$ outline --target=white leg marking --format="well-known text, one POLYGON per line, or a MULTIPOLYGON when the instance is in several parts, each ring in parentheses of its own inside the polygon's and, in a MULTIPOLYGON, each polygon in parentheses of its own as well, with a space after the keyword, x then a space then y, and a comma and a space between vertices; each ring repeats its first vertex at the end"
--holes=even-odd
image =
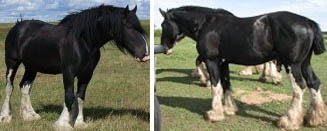
POLYGON ((276 66, 278 66, 272 61, 268 62, 270 63, 270 75, 272 79, 272 82, 275 84, 279 84, 281 82, 282 76, 277 70, 276 66))
POLYGON ((207 73, 206 73, 202 62, 201 64, 197 66, 192 75, 193 77, 196 76, 200 78, 200 83, 203 85, 209 86, 207 85, 208 79, 207 73))
POLYGON ((309 109, 307 111, 307 115, 306 113, 305 119, 306 123, 310 125, 311 126, 316 126, 320 125, 324 122, 325 118, 325 114, 326 114, 325 110, 325 106, 323 100, 321 96, 320 89, 317 92, 316 90, 311 88, 311 90, 310 88, 312 98, 311 101, 309 109))
POLYGON ((260 81, 265 82, 269 79, 270 69, 270 64, 271 63, 267 62, 263 64, 263 70, 261 75, 259 79, 260 81))
POLYGON ((9 69, 8 74, 6 78, 6 95, 4 103, 2 107, 2 109, 0 115, 0 123, 5 122, 5 123, 9 123, 10 122, 12 118, 11 111, 11 107, 10 98, 12 94, 14 88, 12 82, 11 84, 10 78, 12 74, 13 69, 9 69))
POLYGON ((293 90, 293 97, 290 109, 288 110, 288 114, 284 116, 281 117, 279 122, 278 124, 280 128, 287 130, 295 130, 300 128, 300 127, 303 123, 303 112, 302 105, 303 95, 305 90, 302 90, 299 86, 295 81, 295 79, 292 74, 293 73, 289 73, 289 77, 293 90))
POLYGON ((77 128, 86 128, 87 126, 88 125, 84 122, 83 111, 83 105, 84 101, 82 99, 78 98, 78 105, 79 111, 74 127, 77 128))
POLYGON ((212 103, 212 109, 210 111, 206 112, 205 116, 204 116, 206 120, 212 121, 213 122, 220 121, 224 119, 224 111, 222 102, 223 92, 223 90, 220 81, 215 86, 213 85, 211 86, 212 98, 213 96, 212 103))
POLYGON ((244 69, 241 71, 240 71, 239 75, 245 76, 252 75, 253 74, 252 69, 253 71, 254 66, 246 66, 245 69, 244 69))
POLYGON ((30 97, 31 87, 32 89, 31 85, 33 84, 25 84, 21 89, 21 105, 20 114, 23 119, 23 120, 28 121, 40 119, 40 118, 39 114, 36 113, 33 108, 30 100, 30 97))
POLYGON ((264 64, 260 64, 255 66, 256 72, 258 74, 260 74, 263 70, 264 68, 264 64))
POLYGON ((225 114, 230 115, 235 115, 235 111, 236 113, 238 109, 234 101, 233 100, 232 95, 232 91, 228 90, 224 93, 224 110, 225 114))
POLYGON ((68 110, 65 103, 64 102, 64 107, 62 112, 59 118, 55 123, 54 126, 55 130, 59 131, 72 130, 73 128, 70 124, 70 118, 68 110))

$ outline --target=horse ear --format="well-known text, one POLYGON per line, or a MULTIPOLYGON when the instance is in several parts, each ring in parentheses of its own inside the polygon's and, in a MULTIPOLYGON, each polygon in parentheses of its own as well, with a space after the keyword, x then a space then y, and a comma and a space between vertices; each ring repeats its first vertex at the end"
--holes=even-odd
POLYGON ((168 15, 167 12, 163 11, 160 7, 159 10, 162 16, 166 19, 168 19, 168 15))
POLYGON ((132 8, 132 12, 136 13, 137 9, 137 4, 134 8, 133 10, 132 8))
POLYGON ((124 10, 124 16, 127 16, 129 12, 129 6, 127 5, 124 10))

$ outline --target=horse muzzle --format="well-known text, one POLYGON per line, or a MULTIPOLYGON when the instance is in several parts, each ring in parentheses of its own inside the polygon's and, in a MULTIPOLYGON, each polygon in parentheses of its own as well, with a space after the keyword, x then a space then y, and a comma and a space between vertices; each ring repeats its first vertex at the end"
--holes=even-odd
POLYGON ((164 54, 169 55, 173 53, 173 49, 171 47, 170 49, 166 48, 166 53, 164 54))
POLYGON ((147 55, 142 58, 136 58, 138 57, 134 58, 139 62, 145 62, 149 60, 150 60, 150 56, 148 55, 147 55))

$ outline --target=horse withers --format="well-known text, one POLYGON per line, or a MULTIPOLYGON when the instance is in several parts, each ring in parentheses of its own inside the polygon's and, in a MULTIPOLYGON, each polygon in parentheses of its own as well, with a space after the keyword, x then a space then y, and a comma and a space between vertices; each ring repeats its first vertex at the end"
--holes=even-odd
POLYGON ((61 115, 54 125, 55 129, 64 130, 71 129, 74 127, 86 127, 83 116, 83 103, 85 99, 85 95, 87 86, 92 77, 95 68, 100 58, 100 48, 109 41, 117 46, 121 51, 125 52, 125 50, 140 61, 146 61, 149 59, 148 54, 147 43, 145 39, 145 32, 141 26, 137 16, 136 15, 137 7, 131 10, 127 7, 123 8, 106 5, 99 6, 83 10, 79 12, 72 13, 64 17, 58 25, 53 25, 37 20, 26 20, 18 22, 9 32, 5 41, 5 62, 7 67, 6 78, 6 97, 0 115, 0 123, 9 122, 12 120, 10 98, 14 88, 13 83, 18 67, 22 62, 25 67, 25 73, 19 85, 21 90, 21 103, 20 114, 23 120, 33 120, 41 118, 34 110, 31 104, 30 97, 30 91, 37 72, 49 74, 58 74, 62 73, 65 92, 65 96, 64 107, 61 115), (78 80, 77 85, 77 94, 74 96, 74 84, 75 76, 78 80))
POLYGON ((181 35, 188 36, 195 40, 200 59, 205 62, 210 77, 212 94, 212 109, 205 113, 205 119, 212 121, 220 121, 225 118, 225 114, 230 115, 234 115, 238 109, 232 98, 231 87, 229 72, 229 63, 244 65, 256 65, 276 59, 284 66, 290 80, 293 91, 293 98, 290 109, 288 111, 287 115, 281 117, 277 125, 283 129, 290 130, 299 129, 303 123, 303 117, 308 125, 315 126, 322 124, 325 118, 325 106, 320 91, 321 82, 314 72, 310 63, 312 54, 322 54, 325 50, 321 31, 317 23, 305 17, 290 12, 282 11, 270 13, 252 17, 240 18, 225 10, 221 9, 211 10, 207 8, 191 6, 186 6, 166 11, 160 11, 163 17, 161 43, 165 47, 167 51, 171 50, 179 39, 181 35), (304 118, 303 116, 302 102, 303 100, 303 94, 306 87, 309 88, 312 95, 310 106, 304 118))

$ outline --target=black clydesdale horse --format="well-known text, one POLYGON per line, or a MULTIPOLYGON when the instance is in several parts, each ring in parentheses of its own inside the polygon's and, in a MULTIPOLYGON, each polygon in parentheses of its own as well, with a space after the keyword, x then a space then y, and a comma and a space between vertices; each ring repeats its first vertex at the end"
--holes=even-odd
POLYGON ((255 65, 276 59, 284 66, 290 80, 293 91, 293 98, 292 103, 287 115, 281 117, 278 123, 279 127, 288 130, 298 129, 303 123, 303 118, 302 99, 305 88, 308 87, 312 95, 312 100, 304 120, 311 126, 316 126, 322 124, 325 116, 324 103, 320 93, 320 88, 321 82, 312 69, 310 62, 312 54, 322 54, 325 50, 322 35, 319 26, 313 21, 305 17, 288 12, 275 12, 247 18, 240 18, 233 15, 225 10, 221 9, 202 15, 203 11, 207 11, 208 8, 189 6, 168 10, 167 12, 160 10, 161 14, 165 18, 162 24, 162 30, 161 43, 169 53, 177 41, 185 36, 189 36, 197 42, 197 49, 201 60, 205 62, 210 76, 212 95, 212 109, 205 114, 206 119, 212 121, 220 121, 224 119, 224 113, 228 115, 234 115, 238 109, 232 99, 229 72, 229 63, 244 65, 255 65))
POLYGON ((19 22, 10 30, 5 41, 5 62, 7 67, 6 78, 6 96, 0 116, 0 123, 5 122, 10 122, 12 117, 11 112, 10 98, 13 90, 13 82, 17 69, 22 62, 25 67, 25 73, 20 83, 21 91, 21 107, 20 114, 23 120, 33 120, 41 118, 34 110, 30 101, 30 92, 32 84, 38 72, 49 74, 57 74, 62 73, 65 92, 65 98, 64 107, 61 115, 54 125, 56 129, 65 130, 80 126, 85 126, 86 124, 83 119, 83 103, 87 86, 92 76, 100 57, 100 48, 110 40, 117 45, 120 50, 124 51, 126 50, 140 61, 147 61, 149 57, 147 50, 147 43, 144 37, 145 33, 136 15, 136 6, 132 11, 127 8, 122 8, 105 5, 91 8, 67 15, 57 26, 36 20, 27 20, 19 22), (74 80, 76 76, 78 80, 77 85, 78 87, 76 97, 74 94, 74 80))

